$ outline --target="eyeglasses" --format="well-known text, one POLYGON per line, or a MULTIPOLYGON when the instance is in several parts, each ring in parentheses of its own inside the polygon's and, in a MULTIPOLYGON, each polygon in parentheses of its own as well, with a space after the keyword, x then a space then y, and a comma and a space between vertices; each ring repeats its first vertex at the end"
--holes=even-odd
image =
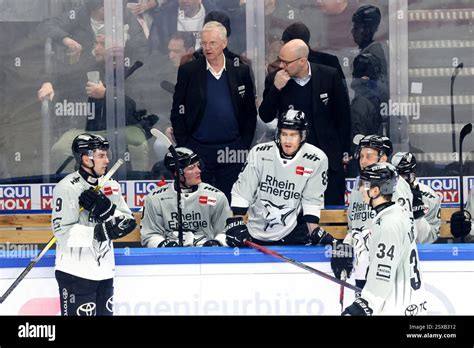
POLYGON ((201 40, 200 45, 202 48, 206 48, 208 46, 212 49, 216 48, 219 44, 220 43, 215 41, 207 42, 202 42, 201 40))
POLYGON ((293 60, 289 61, 282 60, 279 56, 278 58, 278 62, 284 66, 286 67, 290 64, 302 58, 304 57, 299 57, 293 60))

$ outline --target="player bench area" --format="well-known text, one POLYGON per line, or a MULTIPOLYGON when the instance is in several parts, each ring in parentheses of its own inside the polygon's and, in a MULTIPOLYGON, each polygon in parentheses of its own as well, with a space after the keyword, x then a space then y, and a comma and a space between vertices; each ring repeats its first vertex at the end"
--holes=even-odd
MULTIPOLYGON (((40 244, 47 243, 53 236, 50 223, 51 219, 51 214, 6 214, 0 216, 0 244, 40 244)), ((323 210, 321 216, 321 225, 336 238, 343 239, 347 231, 347 210, 339 209, 341 210, 323 210)), ((442 222, 440 234, 440 239, 452 239, 453 237, 450 231, 450 227, 449 223, 452 213, 458 210, 458 208, 441 208, 441 218, 442 222)), ((135 231, 123 238, 114 242, 125 243, 140 243, 140 233, 137 227, 135 231)), ((141 213, 134 213, 138 225, 140 221, 141 213)))

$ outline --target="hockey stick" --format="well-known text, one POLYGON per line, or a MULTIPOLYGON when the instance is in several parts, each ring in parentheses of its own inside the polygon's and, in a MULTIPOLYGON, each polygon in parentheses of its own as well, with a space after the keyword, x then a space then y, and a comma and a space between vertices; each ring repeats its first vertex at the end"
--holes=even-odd
MULTIPOLYGON (((341 313, 343 312, 344 308, 344 286, 342 285, 340 285, 340 295, 339 302, 341 306, 341 313)), ((342 281, 346 281, 347 279, 347 274, 346 270, 342 270, 341 273, 341 279, 342 281)))
MULTIPOLYGON (((473 124, 469 123, 462 128, 460 133, 459 148, 459 156, 460 178, 460 210, 464 213, 465 213, 464 206, 464 195, 463 174, 463 165, 462 152, 463 142, 466 136, 472 132, 472 125, 473 124)), ((461 238, 462 243, 464 243, 464 237, 461 238)), ((471 219, 469 212, 467 218, 471 219)))
POLYGON ((334 282, 344 287, 346 287, 354 291, 359 292, 362 290, 355 286, 344 281, 329 275, 321 271, 311 267, 305 264, 285 256, 281 254, 269 249, 265 247, 252 242, 248 240, 245 240, 244 244, 248 246, 258 250, 268 255, 278 258, 305 270, 318 275, 324 278, 334 282))
POLYGON ((461 61, 455 69, 451 77, 450 93, 451 99, 451 115, 452 143, 453 153, 456 153, 455 131, 455 122, 454 107, 453 92, 454 82, 461 69, 463 69, 463 64, 461 61))
MULTIPOLYGON (((56 242, 56 238, 57 237, 53 236, 42 250, 27 266, 15 280, 12 284, 0 298, 0 304, 2 304, 5 300, 13 291, 45 254, 56 242)), ((98 192, 124 162, 122 159, 119 159, 103 178, 100 182, 96 187, 94 191, 98 192)), ((85 209, 82 206, 79 211, 81 212, 85 209)))
POLYGON ((178 223, 178 238, 179 246, 183 247, 183 231, 182 216, 181 195, 180 174, 179 176, 180 167, 179 162, 179 158, 175 148, 172 143, 170 139, 163 133, 156 128, 152 128, 150 131, 152 135, 156 137, 158 141, 159 141, 167 146, 169 151, 173 157, 175 164, 176 168, 175 183, 175 187, 177 194, 177 209, 178 217, 177 215, 178 223))

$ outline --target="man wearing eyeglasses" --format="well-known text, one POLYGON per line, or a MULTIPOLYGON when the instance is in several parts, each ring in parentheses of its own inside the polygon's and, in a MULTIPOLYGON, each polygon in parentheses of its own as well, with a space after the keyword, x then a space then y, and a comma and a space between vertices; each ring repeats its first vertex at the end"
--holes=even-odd
POLYGON ((171 113, 171 120, 174 136, 179 147, 188 147, 198 154, 204 163, 202 175, 203 181, 212 185, 224 192, 230 202, 230 191, 246 159, 239 155, 249 150, 255 132, 257 112, 255 102, 254 89, 249 67, 241 62, 238 58, 232 59, 226 58, 223 52, 227 45, 227 30, 222 24, 215 21, 210 21, 204 25, 201 34, 201 44, 203 51, 203 56, 180 66, 176 84, 171 113))
POLYGON ((263 96, 263 100, 259 108, 260 118, 267 123, 273 121, 278 114, 289 108, 301 110, 308 116, 309 125, 308 138, 307 142, 323 150, 329 159, 328 186, 325 195, 325 205, 344 205, 345 181, 345 166, 349 161, 351 123, 349 99, 337 70, 331 67, 308 62, 309 48, 303 40, 295 39, 288 42, 279 50, 279 70, 267 75, 263 96))

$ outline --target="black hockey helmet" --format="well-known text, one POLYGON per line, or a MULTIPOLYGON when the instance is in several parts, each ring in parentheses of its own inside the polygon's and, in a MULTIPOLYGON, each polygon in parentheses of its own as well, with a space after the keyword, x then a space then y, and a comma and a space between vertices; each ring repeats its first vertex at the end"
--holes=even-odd
MULTIPOLYGON (((191 150, 187 148, 183 147, 177 147, 176 151, 178 155, 179 167, 179 174, 184 176, 184 168, 197 162, 201 163, 199 156, 191 150)), ((172 155, 170 151, 165 156, 164 160, 164 164, 167 169, 174 174, 176 171, 176 165, 174 157, 172 155)))
POLYGON ((89 133, 84 133, 79 135, 73 140, 72 147, 72 152, 77 163, 82 165, 82 156, 85 155, 92 159, 94 151, 99 149, 107 151, 109 148, 109 144, 108 140, 104 137, 100 135, 89 133))
POLYGON ((381 195, 390 195, 394 193, 398 179, 398 174, 395 167, 389 163, 385 162, 383 163, 375 163, 368 166, 361 171, 359 178, 360 184, 365 185, 367 184, 367 189, 375 186, 379 187, 381 195))
POLYGON ((417 164, 415 156, 409 152, 398 152, 392 156, 391 163, 396 167, 398 174, 406 178, 409 183, 412 183, 415 179, 416 168, 417 164))
POLYGON ((376 7, 371 5, 363 5, 356 10, 352 17, 352 22, 362 24, 370 28, 375 32, 377 29, 381 21, 381 14, 380 9, 376 7))
POLYGON ((357 160, 360 156, 360 152, 362 148, 372 148, 378 151, 379 156, 385 155, 388 157, 392 154, 393 150, 393 146, 391 141, 388 137, 376 135, 370 135, 364 136, 359 134, 354 137, 353 141, 357 146, 354 156, 357 160))
POLYGON ((376 56, 372 54, 368 53, 358 54, 354 59, 353 64, 353 78, 360 78, 364 76, 368 77, 372 80, 378 80, 381 74, 381 66, 380 59, 376 56))
POLYGON ((279 140, 279 136, 281 129, 288 129, 297 130, 301 132, 302 142, 305 141, 308 124, 304 112, 290 108, 281 114, 278 120, 277 126, 277 130, 278 142, 279 140))

